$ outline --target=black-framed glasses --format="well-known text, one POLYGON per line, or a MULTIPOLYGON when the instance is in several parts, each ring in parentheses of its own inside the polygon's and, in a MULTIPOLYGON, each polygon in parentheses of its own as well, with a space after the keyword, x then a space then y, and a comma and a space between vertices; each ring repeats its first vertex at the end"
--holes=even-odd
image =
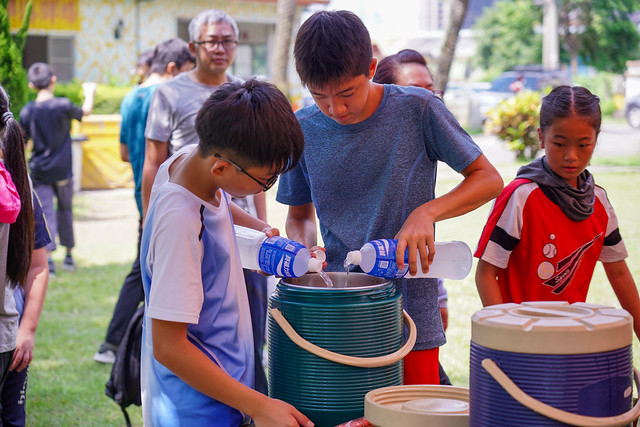
POLYGON ((235 48, 238 44, 238 40, 227 39, 222 40, 215 40, 195 41, 194 44, 198 46, 201 45, 207 50, 212 51, 216 49, 220 45, 226 50, 231 50, 235 48))
POLYGON ((215 152, 214 156, 220 159, 229 163, 237 169, 238 171, 243 173, 260 185, 265 192, 271 188, 275 183, 279 177, 279 173, 276 173, 265 182, 260 181, 234 162, 222 156, 215 152))

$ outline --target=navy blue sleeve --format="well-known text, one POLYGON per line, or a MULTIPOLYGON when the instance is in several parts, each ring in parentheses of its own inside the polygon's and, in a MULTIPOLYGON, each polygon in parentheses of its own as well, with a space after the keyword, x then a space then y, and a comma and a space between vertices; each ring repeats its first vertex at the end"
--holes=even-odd
POLYGON ((83 116, 83 109, 72 102, 68 99, 64 98, 68 101, 68 113, 70 118, 76 120, 81 121, 83 116))
POLYGON ((34 230, 35 238, 34 249, 39 249, 45 246, 51 242, 50 234, 49 233, 44 216, 41 204, 37 195, 34 191, 32 193, 34 209, 34 221, 35 225, 34 230))

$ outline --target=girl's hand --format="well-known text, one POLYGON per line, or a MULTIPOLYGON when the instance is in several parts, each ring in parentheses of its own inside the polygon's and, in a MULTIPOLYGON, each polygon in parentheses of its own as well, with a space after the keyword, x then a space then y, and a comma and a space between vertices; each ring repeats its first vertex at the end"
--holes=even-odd
POLYGON ((10 368, 10 371, 15 371, 20 372, 27 367, 33 359, 34 341, 34 334, 19 330, 18 332, 16 349, 13 356, 10 368))

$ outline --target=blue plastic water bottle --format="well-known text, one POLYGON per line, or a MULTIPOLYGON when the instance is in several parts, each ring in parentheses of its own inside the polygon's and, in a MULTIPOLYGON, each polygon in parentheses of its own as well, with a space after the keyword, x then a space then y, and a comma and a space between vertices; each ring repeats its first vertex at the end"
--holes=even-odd
POLYGON ((267 237, 263 232, 240 226, 234 225, 238 247, 243 268, 254 270, 260 270, 268 274, 284 277, 299 277, 310 271, 317 271, 322 267, 322 262, 311 256, 307 248, 300 243, 280 236, 267 237))
POLYGON ((344 265, 359 265, 363 272, 374 276, 393 279, 402 277, 411 278, 442 278, 460 280, 466 277, 471 270, 472 260, 471 250, 466 243, 460 241, 436 242, 434 259, 427 273, 422 273, 420 258, 417 258, 417 275, 408 275, 408 251, 405 249, 404 264, 404 269, 399 269, 396 260, 397 239, 379 239, 365 243, 360 250, 348 252, 344 265))

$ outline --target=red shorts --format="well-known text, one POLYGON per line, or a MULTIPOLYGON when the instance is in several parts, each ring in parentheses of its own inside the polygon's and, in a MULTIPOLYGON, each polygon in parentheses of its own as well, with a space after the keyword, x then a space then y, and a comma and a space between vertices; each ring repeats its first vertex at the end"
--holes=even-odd
POLYGON ((404 385, 427 384, 440 385, 439 366, 439 348, 425 350, 411 351, 404 359, 404 385))

